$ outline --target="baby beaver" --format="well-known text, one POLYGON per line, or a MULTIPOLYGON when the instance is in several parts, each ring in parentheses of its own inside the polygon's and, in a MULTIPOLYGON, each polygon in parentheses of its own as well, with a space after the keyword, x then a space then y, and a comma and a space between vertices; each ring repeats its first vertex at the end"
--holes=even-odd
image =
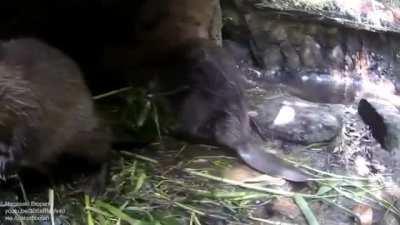
MULTIPOLYGON (((15 39, 1 44, 0 51, 0 175, 3 179, 11 174, 24 169, 37 171, 41 174, 48 176, 54 175, 53 168, 60 168, 60 159, 64 157, 82 159, 84 162, 100 168, 108 158, 110 151, 108 130, 101 126, 94 110, 94 106, 89 91, 84 82, 80 69, 71 59, 56 49, 34 39, 15 39)), ((74 169, 76 161, 72 161, 74 165, 70 164, 66 170, 74 169)))

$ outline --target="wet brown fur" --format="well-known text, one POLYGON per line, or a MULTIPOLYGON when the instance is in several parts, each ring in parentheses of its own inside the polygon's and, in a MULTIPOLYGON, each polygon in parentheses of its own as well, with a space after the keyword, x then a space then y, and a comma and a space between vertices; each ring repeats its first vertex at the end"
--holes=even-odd
MULTIPOLYGON (((242 85, 243 81, 237 68, 234 58, 212 40, 211 33, 213 15, 217 1, 213 0, 167 0, 163 1, 151 0, 145 0, 140 11, 135 38, 134 45, 117 50, 111 55, 117 61, 115 65, 120 68, 127 67, 138 67, 148 72, 144 75, 147 79, 155 75, 161 81, 162 91, 166 93, 176 92, 176 94, 168 96, 173 113, 178 116, 178 135, 192 141, 215 144, 235 150, 238 154, 247 164, 260 171, 283 177, 295 181, 305 181, 308 177, 297 169, 284 163, 273 155, 264 152, 260 145, 253 142, 247 106, 242 85)), ((137 76, 131 78, 136 80, 137 76)))
MULTIPOLYGON (((94 165, 100 165, 108 159, 110 146, 108 131, 102 126, 95 112, 90 93, 83 80, 82 75, 77 65, 60 51, 34 39, 18 39, 2 43, 0 47, 0 162, 0 174, 4 175, 16 172, 23 168, 33 169, 47 175, 53 175, 52 167, 58 165, 60 157, 67 156, 80 158, 94 165)), ((72 168, 77 165, 68 165, 72 168)))
POLYGON ((121 47, 114 47, 106 48, 105 55, 105 65, 116 68, 123 68, 139 66, 147 66, 151 67, 166 62, 175 50, 186 44, 191 43, 200 39, 207 40, 212 40, 212 20, 215 13, 216 7, 219 2, 215 0, 166 0, 162 1, 156 0, 144 0, 140 6, 138 15, 132 17, 132 26, 135 27, 130 43, 121 47))
POLYGON ((183 137, 193 141, 219 145, 236 151, 242 160, 256 170, 298 182, 305 182, 310 177, 298 169, 284 162, 276 156, 265 151, 253 136, 253 132, 248 113, 248 107, 242 85, 243 81, 234 59, 226 50, 206 40, 200 40, 183 45, 174 53, 163 71, 162 84, 166 85, 170 90, 177 89, 183 90, 170 97, 175 114, 178 115, 178 133, 183 137), (171 71, 166 77, 166 71, 171 71))

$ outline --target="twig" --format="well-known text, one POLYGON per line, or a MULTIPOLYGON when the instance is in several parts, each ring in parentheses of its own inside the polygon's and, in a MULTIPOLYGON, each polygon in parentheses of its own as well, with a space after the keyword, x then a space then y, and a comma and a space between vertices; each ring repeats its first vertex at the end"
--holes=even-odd
POLYGON ((93 100, 97 100, 108 97, 114 95, 127 91, 132 89, 132 87, 126 87, 122 88, 108 92, 95 96, 92 97, 93 100))
POLYGON ((53 189, 49 189, 48 196, 49 194, 49 205, 50 207, 49 212, 51 220, 51 224, 54 225, 55 225, 54 210, 54 191, 53 189))
POLYGON ((29 202, 29 200, 26 193, 24 186, 22 182, 22 180, 21 180, 19 175, 17 175, 15 176, 18 181, 18 183, 20 187, 22 194, 23 197, 25 202, 29 202))
POLYGON ((133 153, 126 151, 120 151, 122 155, 123 154, 124 155, 133 157, 139 159, 155 164, 156 164, 160 163, 156 160, 152 159, 148 157, 133 153))
POLYGON ((297 195, 308 198, 320 198, 323 196, 318 196, 314 195, 304 194, 293 192, 279 190, 268 188, 261 187, 244 183, 242 182, 226 179, 227 178, 217 177, 212 175, 194 171, 190 169, 184 169, 184 171, 192 175, 193 175, 205 178, 216 181, 222 182, 227 184, 241 187, 246 188, 252 190, 270 193, 273 194, 285 196, 290 197, 297 195))

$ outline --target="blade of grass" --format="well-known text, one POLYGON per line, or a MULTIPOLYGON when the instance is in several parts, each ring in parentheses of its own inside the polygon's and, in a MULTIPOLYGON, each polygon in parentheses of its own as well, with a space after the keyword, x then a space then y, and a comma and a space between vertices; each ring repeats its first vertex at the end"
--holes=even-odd
POLYGON ((85 202, 85 207, 87 215, 87 224, 90 225, 94 225, 94 222, 91 212, 88 210, 90 206, 90 198, 87 194, 84 196, 85 202))
POLYGON ((108 211, 116 217, 132 225, 142 225, 146 224, 145 222, 135 219, 126 214, 121 210, 120 209, 102 201, 98 200, 97 200, 95 204, 95 205, 108 211))
POLYGON ((296 195, 295 194, 294 199, 296 203, 299 207, 306 219, 309 225, 319 225, 319 223, 316 218, 314 214, 308 205, 307 201, 301 196, 300 195, 296 195))
POLYGON ((153 112, 153 119, 156 126, 158 138, 159 138, 159 141, 161 149, 165 149, 164 147, 163 140, 162 136, 160 123, 159 120, 158 110, 156 104, 152 104, 153 112))
POLYGON ((321 196, 320 196, 305 194, 298 193, 286 191, 262 187, 244 183, 237 181, 226 179, 227 178, 217 177, 212 175, 194 171, 189 169, 184 169, 184 171, 190 174, 208 179, 225 183, 230 185, 237 186, 248 189, 258 191, 285 196, 289 197, 293 197, 295 195, 299 195, 303 197, 312 198, 321 198, 321 196))
POLYGON ((201 224, 196 214, 197 213, 192 212, 191 214, 190 221, 190 225, 201 225, 201 224))
POLYGON ((137 180, 134 190, 134 193, 137 193, 142 187, 145 182, 145 181, 147 177, 147 175, 143 172, 141 172, 138 177, 137 180))
POLYGON ((53 225, 55 224, 54 213, 54 191, 53 189, 49 189, 48 191, 49 201, 49 205, 50 207, 49 212, 51 220, 51 224, 53 225))

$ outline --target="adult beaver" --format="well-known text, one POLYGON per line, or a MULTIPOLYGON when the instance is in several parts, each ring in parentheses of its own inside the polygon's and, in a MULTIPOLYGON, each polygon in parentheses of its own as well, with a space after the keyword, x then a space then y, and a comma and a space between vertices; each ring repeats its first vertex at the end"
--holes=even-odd
POLYGON ((166 92, 172 93, 177 92, 169 97, 174 111, 178 118, 178 133, 182 136, 195 141, 220 145, 236 151, 242 160, 256 170, 297 182, 304 182, 310 177, 298 169, 284 162, 274 155, 266 152, 261 148, 261 144, 256 142, 252 136, 252 128, 250 119, 248 115, 248 107, 246 102, 242 85, 242 78, 233 58, 222 48, 206 40, 200 39, 181 46, 164 65, 160 79, 167 88, 166 92))
MULTIPOLYGON (((88 89, 85 84, 78 66, 64 54, 56 49, 34 39, 16 39, 0 44, 0 174, 3 178, 23 168, 34 170, 46 175, 52 175, 54 166, 60 168, 60 159, 65 157, 72 158, 78 158, 95 166, 101 166, 108 158, 110 146, 108 131, 101 126, 94 110, 94 106, 88 89)), ((68 170, 76 166, 69 166, 68 170)))
POLYGON ((218 46, 215 30, 218 30, 218 0, 167 0, 163 1, 153 0, 144 0, 135 21, 135 34, 128 46, 111 48, 105 51, 105 65, 119 69, 128 67, 128 76, 134 83, 139 81, 138 71, 143 71, 146 82, 152 76, 159 79, 164 92, 168 94, 173 114, 177 116, 180 136, 203 143, 217 144, 235 150, 246 163, 257 170, 282 177, 294 181, 305 181, 308 177, 296 168, 286 164, 274 155, 266 153, 260 146, 252 141, 251 129, 244 95, 242 89, 239 71, 235 70, 236 64, 231 56, 222 48, 218 46), (136 71, 133 77, 131 71, 136 71))

